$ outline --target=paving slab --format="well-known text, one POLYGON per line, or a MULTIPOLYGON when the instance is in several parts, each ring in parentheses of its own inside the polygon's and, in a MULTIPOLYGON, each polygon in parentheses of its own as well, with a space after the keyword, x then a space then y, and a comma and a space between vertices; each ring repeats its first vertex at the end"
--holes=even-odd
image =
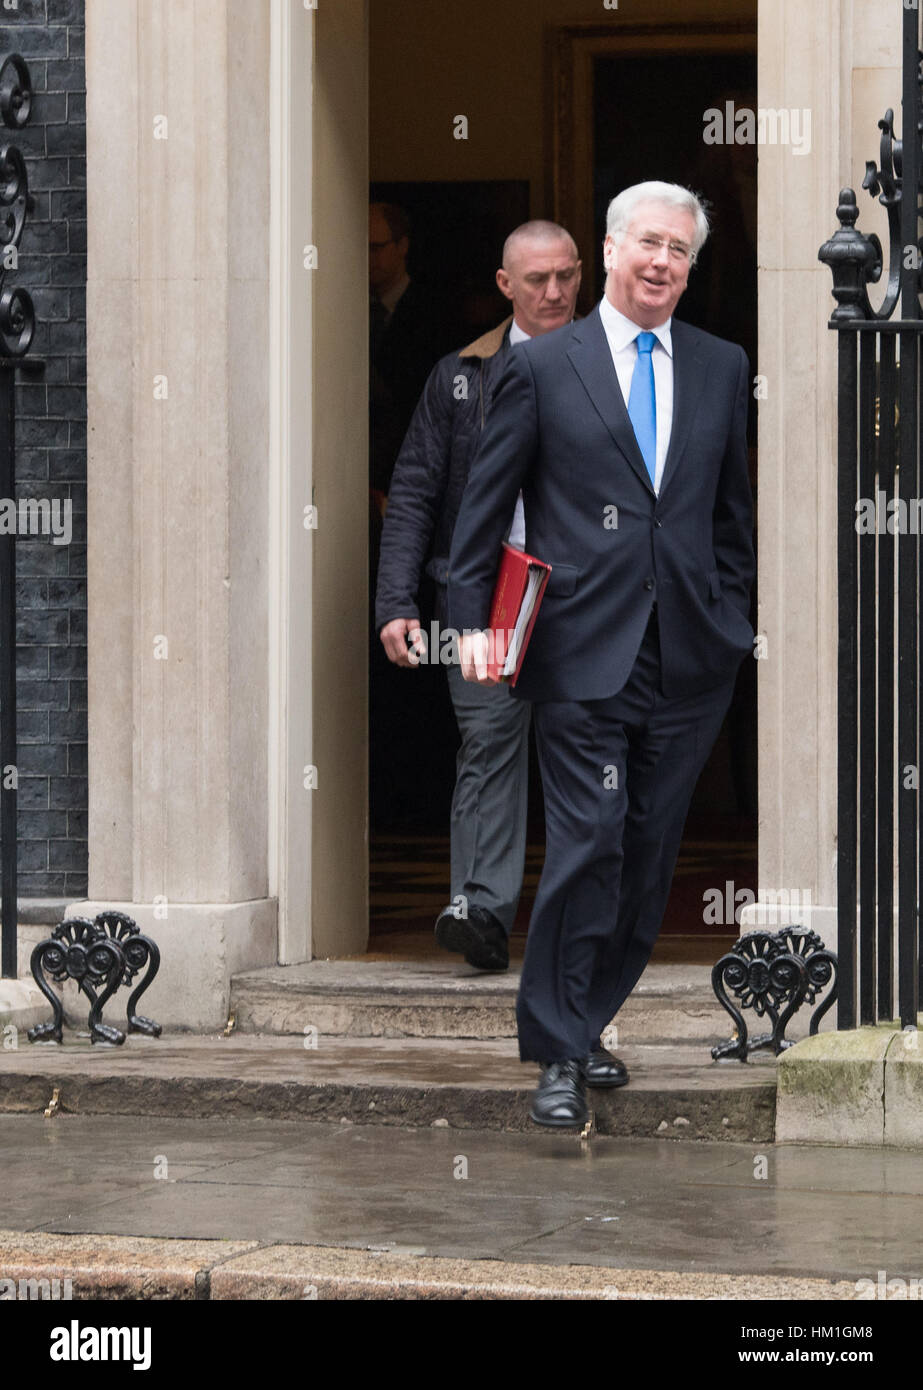
POLYGON ((0 1290, 9 1296, 9 1280, 15 1285, 18 1297, 126 1300, 200 1300, 208 1297, 208 1275, 224 1261, 258 1248, 253 1241, 204 1241, 133 1237, 63 1236, 0 1230, 0 1290), (22 1281, 47 1281, 48 1292, 41 1288, 20 1290, 22 1281))
MULTIPOLYGON (((120 1047, 93 1045, 66 1032, 67 1044, 27 1044, 0 1054, 0 1111, 23 1113, 43 1112, 57 1088, 60 1108, 72 1113, 187 1115, 197 1117, 227 1113, 352 1121, 365 1124, 440 1125, 458 1129, 533 1129, 527 1110, 538 1076, 537 1066, 520 1064, 514 1041, 308 1037, 186 1035, 154 1039, 132 1036, 120 1047)), ((775 1059, 767 1054, 748 1064, 712 1062, 706 1045, 690 1044, 619 1047, 632 1076, 627 1088, 589 1092, 594 1126, 600 1133, 768 1141, 774 1133, 775 1059)))
MULTIPOLYGON (((40 1241, 30 1248, 49 1278, 95 1266, 88 1254, 96 1237, 121 1237, 119 1269, 101 1268, 114 1289, 131 1289, 129 1257, 138 1246, 137 1279, 160 1262, 162 1280, 149 1285, 158 1297, 202 1297, 207 1269, 209 1296, 296 1297, 297 1281, 318 1284, 321 1297, 352 1297, 364 1278, 392 1283, 399 1276, 384 1263, 374 1272, 367 1257, 411 1262, 399 1278, 423 1286, 434 1269, 413 1263, 434 1260, 543 1267, 550 1288, 567 1267, 594 1268, 596 1291, 608 1284, 656 1297, 665 1271, 702 1279, 686 1292, 695 1297, 849 1297, 845 1290, 793 1294, 791 1281, 814 1280, 856 1288, 861 1279, 920 1279, 921 1185, 918 1156, 912 1152, 745 1144, 577 1137, 538 1131, 528 1134, 447 1131, 273 1120, 194 1120, 60 1114, 50 1121, 38 1116, 4 1116, 4 1172, 0 1227, 21 1235, 0 1261, 0 1277, 25 1277, 27 1237, 67 1238, 60 1248, 77 1252, 72 1263, 55 1262, 40 1241), (145 1241, 214 1242, 211 1253, 187 1246, 181 1263, 166 1248, 145 1264, 145 1241), (352 1252, 353 1259, 323 1264, 314 1253, 265 1255, 269 1246, 352 1252), (722 1292, 717 1277, 782 1283, 755 1283, 750 1293, 722 1292), (224 1283, 214 1277, 218 1261, 228 1276, 224 1283)), ((457 1290, 468 1278, 446 1267, 442 1273, 457 1290)), ((512 1275, 494 1269, 495 1284, 516 1283, 512 1275)))
POLYGON ((561 1300, 764 1299, 848 1300, 855 1297, 854 1287, 849 1281, 802 1280, 693 1274, 662 1270, 641 1271, 570 1264, 558 1266, 500 1261, 474 1261, 285 1245, 276 1245, 229 1259, 211 1274, 210 1287, 212 1299, 328 1299, 346 1300, 442 1299, 461 1300, 561 1300))

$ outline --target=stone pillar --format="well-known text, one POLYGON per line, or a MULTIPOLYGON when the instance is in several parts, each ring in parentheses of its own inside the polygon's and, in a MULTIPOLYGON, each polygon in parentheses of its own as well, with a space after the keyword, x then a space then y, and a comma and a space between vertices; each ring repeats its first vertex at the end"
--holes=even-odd
POLYGON ((861 189, 865 158, 878 156, 878 133, 869 108, 888 84, 879 69, 893 67, 889 101, 897 108, 900 102, 899 50, 901 6, 874 0, 777 0, 759 5, 759 86, 761 107, 809 110, 812 136, 810 154, 798 155, 782 144, 759 147, 759 371, 767 379, 768 397, 759 404, 759 632, 766 640, 766 653, 759 666, 759 900, 742 913, 742 929, 799 922, 817 929, 829 947, 836 949, 836 772, 837 618, 836 595, 836 338, 826 326, 834 306, 829 269, 817 260, 818 247, 836 230, 837 191, 846 184, 858 190, 861 228, 881 231, 880 210, 861 189), (854 129, 860 108, 864 123, 854 129))
POLYGON ((757 631, 765 643, 759 665, 759 900, 742 913, 742 929, 798 921, 818 928, 828 945, 834 945, 836 786, 836 344, 826 326, 832 306, 829 271, 817 259, 818 248, 834 229, 841 127, 839 54, 840 0, 820 0, 808 7, 791 0, 760 4, 758 45, 760 106, 810 112, 811 153, 799 155, 791 144, 759 146, 759 373, 765 378, 767 397, 759 403, 758 561, 759 607, 757 631), (811 904, 812 911, 771 911, 777 896, 811 904))
POLYGON ((269 6, 242 0, 95 0, 87 6, 88 167, 89 663, 89 902, 72 905, 72 915, 115 906, 133 915, 161 944, 164 965, 144 1008, 161 1021, 205 1028, 224 1022, 230 973, 277 960, 276 905, 267 887, 269 318, 269 6))

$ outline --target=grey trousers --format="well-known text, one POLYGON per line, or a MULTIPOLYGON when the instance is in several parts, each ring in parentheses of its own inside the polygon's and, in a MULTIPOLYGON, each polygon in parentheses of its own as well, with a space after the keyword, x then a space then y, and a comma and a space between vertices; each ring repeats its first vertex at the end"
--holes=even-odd
POLYGON ((531 715, 531 703, 514 698, 506 685, 484 686, 463 679, 459 665, 450 665, 447 671, 451 698, 462 741, 457 757, 457 773, 451 811, 451 892, 453 904, 462 896, 468 906, 480 906, 494 913, 508 935, 514 922, 522 884, 525 853, 528 785, 528 734, 531 715))

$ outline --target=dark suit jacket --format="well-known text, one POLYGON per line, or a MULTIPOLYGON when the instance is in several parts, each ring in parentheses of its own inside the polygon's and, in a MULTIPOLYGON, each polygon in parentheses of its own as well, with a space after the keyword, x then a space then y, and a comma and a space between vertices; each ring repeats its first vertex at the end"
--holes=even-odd
POLYGON ((526 550, 554 566, 515 693, 529 700, 593 700, 617 694, 629 677, 654 603, 658 606, 663 694, 669 697, 699 692, 730 680, 753 644, 748 599, 755 569, 752 539, 752 499, 747 467, 748 362, 742 348, 673 319, 674 404, 671 437, 659 498, 655 493, 631 427, 598 308, 587 318, 513 348, 498 388, 455 528, 449 567, 449 623, 457 630, 486 628, 503 534, 520 486, 525 496, 526 550))
POLYGON ((393 467, 420 396, 433 366, 452 344, 445 342, 444 312, 437 295, 412 279, 397 304, 380 340, 373 344, 370 363, 370 484, 385 493, 389 491, 393 467))

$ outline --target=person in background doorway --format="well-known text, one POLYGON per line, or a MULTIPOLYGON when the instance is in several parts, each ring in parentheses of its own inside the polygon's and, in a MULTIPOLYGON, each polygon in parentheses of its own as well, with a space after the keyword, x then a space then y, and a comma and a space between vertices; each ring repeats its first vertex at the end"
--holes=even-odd
POLYGON ((407 261, 410 248, 410 222, 405 211, 393 203, 371 203, 369 210, 370 364, 370 485, 387 497, 393 465, 430 369, 447 345, 442 337, 441 312, 435 309, 432 295, 408 274, 407 261))
MULTIPOLYGON (((419 678, 420 653, 425 649, 418 594, 424 571, 436 581, 436 618, 445 624, 449 549, 470 466, 490 414, 495 387, 517 345, 560 328, 572 321, 582 272, 576 244, 564 228, 548 221, 531 221, 517 228, 506 240, 496 284, 512 305, 512 315, 476 341, 441 359, 430 374, 394 468, 382 538, 376 597, 376 623, 386 655, 396 667, 408 668, 407 685, 419 678)), ((509 965, 508 941, 521 891, 526 839, 529 703, 512 698, 507 684, 489 687, 464 682, 457 662, 447 666, 448 683, 461 738, 451 812, 451 902, 436 919, 436 942, 481 970, 503 970, 509 965)), ((526 535, 522 501, 514 498, 498 526, 514 545, 522 546, 526 535)), ((425 654, 430 664, 440 657, 431 647, 425 654)), ((401 751, 413 759, 413 745, 401 751)))
MULTIPOLYGON (((421 819, 446 814, 447 800, 442 789, 451 764, 451 749, 446 747, 454 732, 451 708, 436 671, 426 672, 409 692, 382 652, 374 625, 374 596, 382 531, 393 467, 415 407, 431 368, 448 346, 443 325, 444 311, 440 298, 408 271, 412 229, 405 209, 393 203, 372 202, 369 208, 369 313, 370 335, 369 426, 369 689, 370 735, 369 771, 371 824, 378 830, 412 830, 421 819), (420 756, 433 771, 422 786, 418 771, 409 765, 401 747, 410 731, 416 731, 420 756)), ((431 611, 432 593, 424 593, 422 602, 431 611)))

